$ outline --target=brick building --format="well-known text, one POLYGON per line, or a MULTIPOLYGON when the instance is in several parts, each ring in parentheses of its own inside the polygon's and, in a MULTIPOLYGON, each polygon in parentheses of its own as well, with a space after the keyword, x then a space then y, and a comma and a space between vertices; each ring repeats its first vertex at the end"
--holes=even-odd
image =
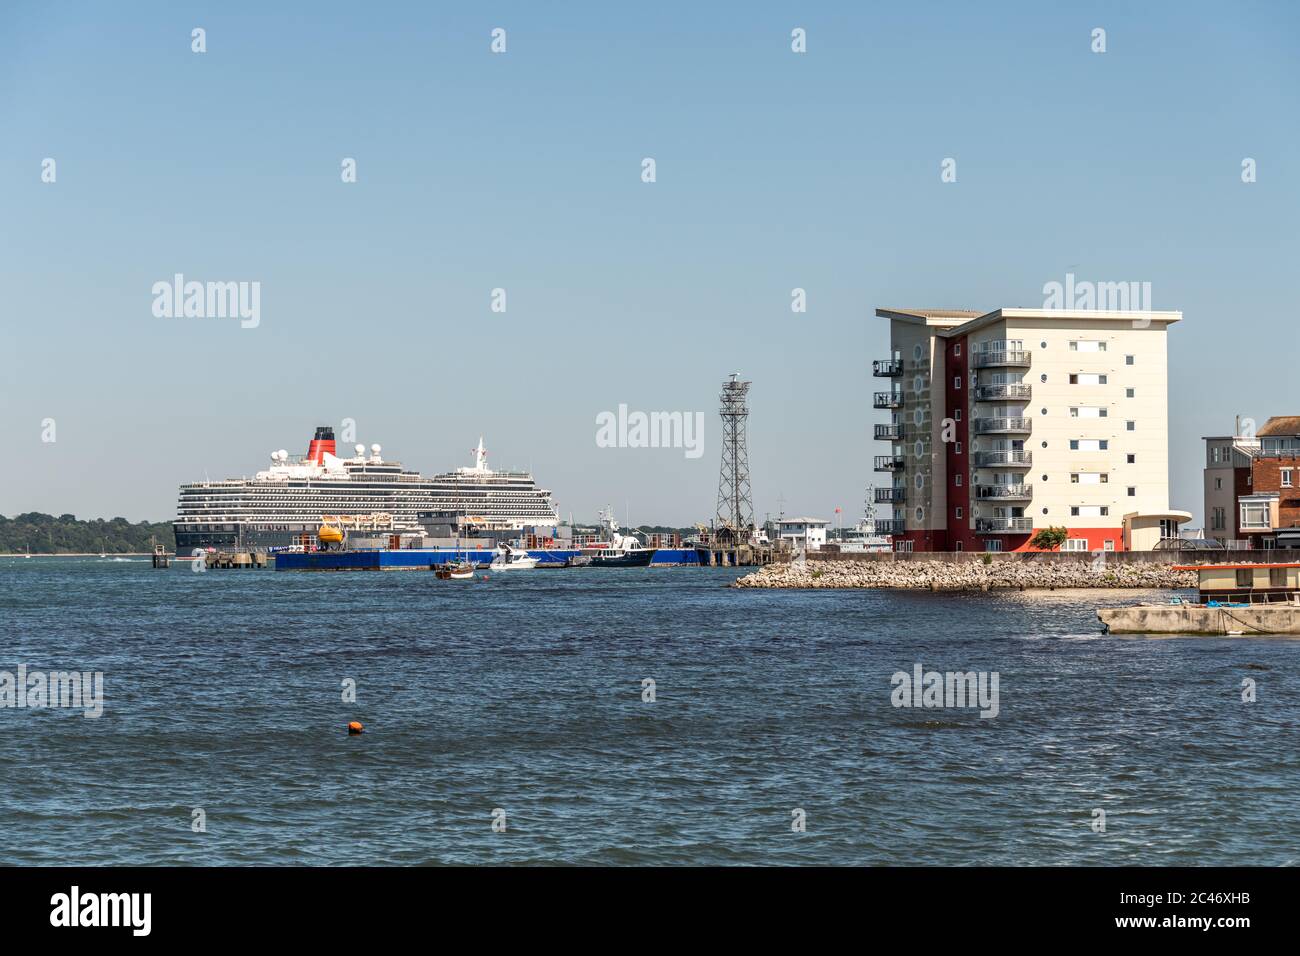
POLYGON ((1271 417, 1257 432, 1259 447, 1251 462, 1251 478, 1247 494, 1238 496, 1238 525, 1241 535, 1250 539, 1253 548, 1300 547, 1300 416, 1271 417))

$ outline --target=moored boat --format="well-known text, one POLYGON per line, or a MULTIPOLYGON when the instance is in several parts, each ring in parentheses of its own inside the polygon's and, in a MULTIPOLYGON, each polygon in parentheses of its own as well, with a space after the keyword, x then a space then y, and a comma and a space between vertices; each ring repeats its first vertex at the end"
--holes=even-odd
POLYGON ((620 550, 610 549, 603 553, 591 555, 591 567, 608 568, 648 567, 652 562, 656 549, 636 547, 620 550))
POLYGON ((475 565, 471 562, 463 560, 458 560, 443 563, 434 567, 435 578, 446 580, 461 580, 472 579, 475 575, 475 565))
POLYGON ((501 545, 496 556, 488 567, 493 571, 528 570, 537 568, 538 559, 529 555, 526 551, 515 549, 507 545, 501 545))

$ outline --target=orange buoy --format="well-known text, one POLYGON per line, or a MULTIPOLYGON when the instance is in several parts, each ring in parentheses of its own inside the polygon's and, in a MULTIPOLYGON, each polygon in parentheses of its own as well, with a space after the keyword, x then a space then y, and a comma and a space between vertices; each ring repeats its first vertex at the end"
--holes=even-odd
POLYGON ((353 721, 348 724, 348 731, 349 735, 357 735, 363 733, 363 725, 357 721, 353 721))

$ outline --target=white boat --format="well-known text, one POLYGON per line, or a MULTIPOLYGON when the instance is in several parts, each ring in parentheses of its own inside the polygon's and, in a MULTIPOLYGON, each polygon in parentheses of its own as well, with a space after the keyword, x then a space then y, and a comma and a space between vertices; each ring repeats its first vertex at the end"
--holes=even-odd
POLYGON ((530 556, 524 551, 512 548, 507 545, 501 545, 498 549, 498 553, 489 566, 490 571, 526 570, 536 568, 539 559, 530 556))

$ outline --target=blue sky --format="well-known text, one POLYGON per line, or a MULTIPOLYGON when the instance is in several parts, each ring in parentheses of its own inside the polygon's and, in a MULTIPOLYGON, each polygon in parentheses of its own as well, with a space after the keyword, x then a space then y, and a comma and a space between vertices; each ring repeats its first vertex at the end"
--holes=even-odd
POLYGON ((359 438, 427 473, 463 464, 481 432, 496 465, 532 467, 564 513, 590 519, 607 500, 639 524, 708 520, 716 502, 719 383, 733 370, 754 381, 749 440, 756 511, 858 516, 873 456, 870 361, 888 352, 879 306, 977 308, 1042 304, 1042 284, 1073 272, 1081 279, 1151 281, 1155 308, 1184 311, 1170 335, 1171 505, 1201 514, 1202 435, 1230 430, 1234 415, 1296 414, 1294 283, 1300 186, 1298 7, 1283 3, 558 4, 6 4, 0 18, 0 416, 12 455, 0 478, 0 510, 168 519, 180 481, 255 472, 274 448, 302 452, 315 425, 356 419, 359 438), (154 317, 150 287, 179 271, 191 279, 260 281, 261 325, 154 317), (623 403, 635 410, 705 412, 705 451, 597 448, 595 416, 623 403), (958 182, 939 182, 943 158, 957 158, 958 182), (807 29, 807 54, 790 52, 792 28, 807 29), (357 159, 358 183, 341 183, 342 158, 357 159), (507 289, 507 313, 489 311, 491 289, 507 289), (489 52, 492 28, 507 30, 507 53, 489 52), (793 287, 807 289, 808 312, 790 312, 793 287), (657 183, 640 181, 642 157, 657 160, 657 183), (1092 28, 1107 30, 1107 53, 1090 52, 1092 28), (1242 158, 1257 160, 1258 182, 1241 183, 1242 158), (191 53, 192 28, 206 29, 207 53, 191 53), (57 183, 41 183, 43 158, 56 159, 57 183), (57 442, 41 442, 43 419, 56 420, 57 442))

